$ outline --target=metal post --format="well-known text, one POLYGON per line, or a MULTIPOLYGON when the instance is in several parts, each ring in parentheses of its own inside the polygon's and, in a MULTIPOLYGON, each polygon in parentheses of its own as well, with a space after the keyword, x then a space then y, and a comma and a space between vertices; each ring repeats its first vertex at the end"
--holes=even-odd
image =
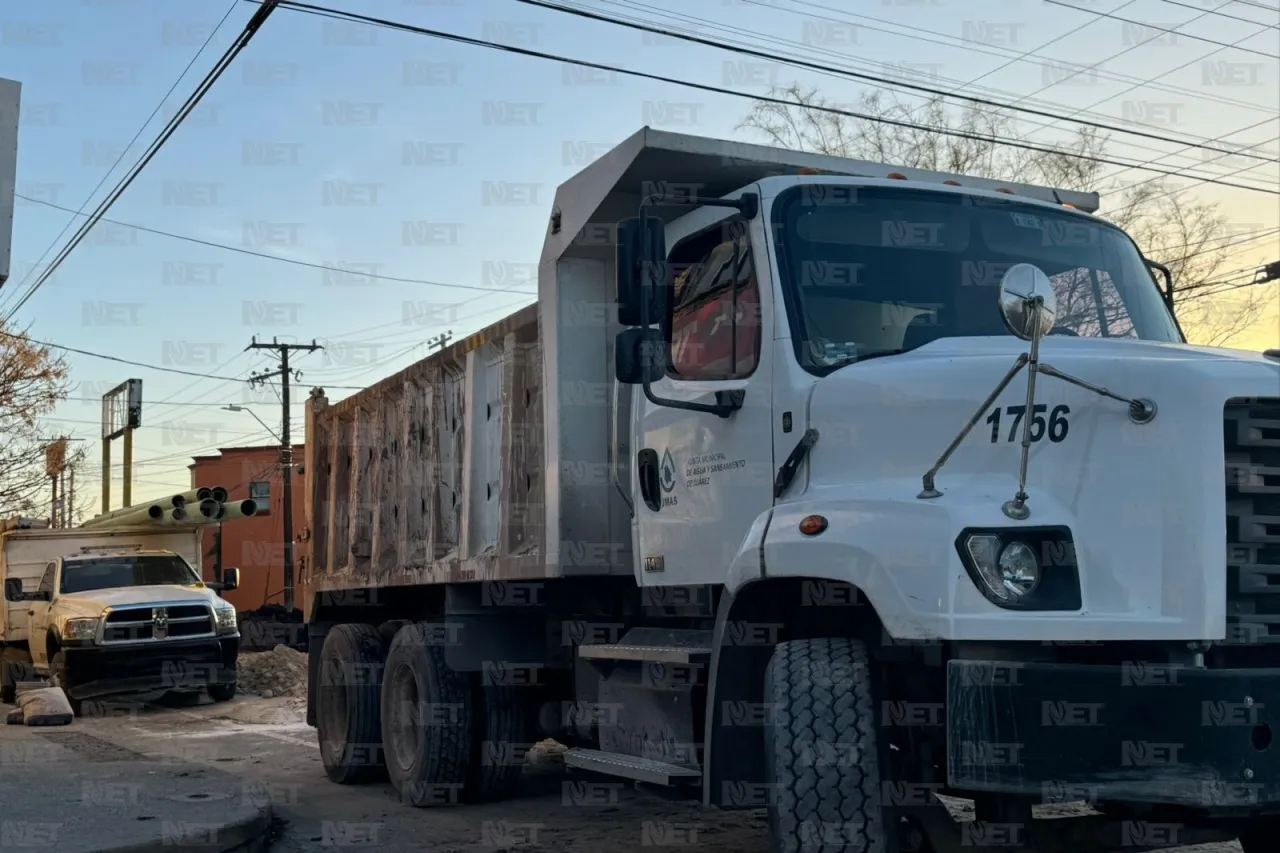
POLYGON ((215 534, 215 581, 221 582, 223 578, 223 527, 220 521, 215 534))
POLYGON ((101 512, 105 514, 110 511, 110 480, 111 448, 109 439, 102 440, 102 469, 101 473, 102 477, 101 496, 102 501, 101 512))
POLYGON ((54 528, 59 527, 58 488, 58 478, 54 474, 51 478, 52 489, 50 515, 50 526, 54 528))
POLYGON ((67 502, 67 526, 72 527, 75 523, 75 502, 74 467, 68 468, 67 498, 63 499, 67 502))
POLYGON ((123 463, 122 506, 132 506, 131 476, 132 470, 133 443, 132 436, 133 430, 127 427, 123 433, 123 463))

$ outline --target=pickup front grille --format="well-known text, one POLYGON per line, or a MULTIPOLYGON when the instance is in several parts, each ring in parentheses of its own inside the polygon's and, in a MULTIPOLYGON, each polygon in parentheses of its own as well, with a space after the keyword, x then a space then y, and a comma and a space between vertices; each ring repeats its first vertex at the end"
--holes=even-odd
POLYGON ((1228 644, 1259 645, 1280 644, 1280 398, 1239 398, 1228 401, 1224 411, 1224 447, 1226 468, 1227 586, 1228 644))
POLYGON ((106 645, 124 643, 155 642, 216 636, 213 612, 208 606, 202 604, 154 605, 116 609, 108 613, 104 621, 102 643, 106 645))

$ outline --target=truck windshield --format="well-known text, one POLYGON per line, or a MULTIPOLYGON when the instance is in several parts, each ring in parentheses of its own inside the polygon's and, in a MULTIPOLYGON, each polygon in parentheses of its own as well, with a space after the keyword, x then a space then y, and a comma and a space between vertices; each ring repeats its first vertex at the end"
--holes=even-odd
POLYGON ((1031 204, 924 190, 815 185, 788 190, 773 207, 778 261, 798 360, 809 370, 820 374, 857 360, 904 352, 943 337, 1008 336, 997 306, 997 289, 1003 273, 1015 263, 1033 263, 1051 277, 1059 307, 1053 335, 1124 338, 1178 343, 1183 340, 1137 247, 1123 231, 1090 217, 1031 204))
POLYGON ((173 556, 150 555, 146 556, 116 556, 78 560, 71 560, 63 562, 60 592, 66 594, 113 588, 154 585, 187 585, 199 583, 199 579, 190 567, 181 557, 173 556))

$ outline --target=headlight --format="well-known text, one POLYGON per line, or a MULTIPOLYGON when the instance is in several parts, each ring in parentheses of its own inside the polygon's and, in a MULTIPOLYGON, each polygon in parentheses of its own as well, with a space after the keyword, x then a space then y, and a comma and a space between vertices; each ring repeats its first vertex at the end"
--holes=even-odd
POLYGON ((216 623, 218 632, 234 632, 237 628, 237 619, 235 606, 227 605, 215 607, 216 623))
POLYGON ((67 620, 64 624, 62 634, 64 640, 79 642, 91 642, 96 639, 98 629, 100 622, 100 618, 75 618, 67 620))
POLYGON ((957 542, 962 560, 971 578, 986 598, 999 606, 1010 609, 1038 610, 1077 610, 1081 607, 1079 581, 1073 542, 1068 529, 1056 528, 1021 528, 1006 530, 964 531, 957 542))

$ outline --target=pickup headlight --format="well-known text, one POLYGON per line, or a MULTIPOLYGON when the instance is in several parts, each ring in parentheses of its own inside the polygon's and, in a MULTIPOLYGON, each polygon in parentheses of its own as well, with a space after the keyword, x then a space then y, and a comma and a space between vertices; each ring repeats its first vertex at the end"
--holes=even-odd
POLYGON ((215 614, 217 631, 220 633, 230 633, 237 630, 237 617, 235 607, 229 604, 215 606, 215 614))
POLYGON ((101 620, 97 618, 71 618, 64 623, 62 634, 63 640, 71 642, 87 643, 92 642, 96 639, 97 633, 101 620))
POLYGON ((1063 527, 1019 528, 1013 529, 974 529, 963 531, 956 543, 962 562, 974 583, 988 600, 1002 608, 1039 611, 1068 611, 1081 609, 1081 595, 1074 545, 1069 529, 1063 527))

